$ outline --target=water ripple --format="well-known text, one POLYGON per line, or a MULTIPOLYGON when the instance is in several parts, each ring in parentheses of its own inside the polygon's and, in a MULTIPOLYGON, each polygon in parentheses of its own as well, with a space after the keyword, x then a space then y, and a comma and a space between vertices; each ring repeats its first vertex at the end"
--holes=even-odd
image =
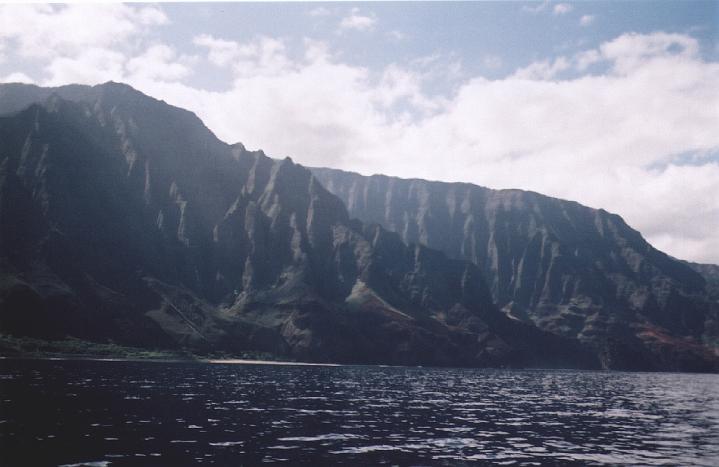
POLYGON ((514 371, 375 367, 293 367, 174 363, 26 361, 3 360, 0 367, 0 447, 4 465, 109 466, 147 465, 150 458, 161 458, 163 465, 288 463, 293 465, 378 464, 440 464, 477 463, 493 465, 719 465, 719 375, 545 371, 514 371))

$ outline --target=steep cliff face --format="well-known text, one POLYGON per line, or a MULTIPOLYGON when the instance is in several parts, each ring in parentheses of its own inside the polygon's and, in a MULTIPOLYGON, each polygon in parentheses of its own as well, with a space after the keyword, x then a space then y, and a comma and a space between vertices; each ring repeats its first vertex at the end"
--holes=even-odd
POLYGON ((716 302, 708 298, 705 278, 686 265, 653 248, 618 216, 575 203, 518 190, 492 190, 469 184, 406 180, 378 175, 369 177, 331 169, 311 169, 325 187, 344 201, 351 216, 366 222, 375 222, 399 234, 404 242, 417 242, 442 251, 451 258, 468 260, 480 267, 497 305, 508 315, 556 334, 579 339, 594 346, 608 365, 632 368, 684 367, 692 359, 716 358, 719 332, 716 302))
POLYGON ((706 282, 706 290, 710 298, 719 303, 719 265, 694 263, 686 262, 690 267, 697 272, 702 275, 706 282))
POLYGON ((350 219, 342 202, 326 190, 309 171, 287 159, 280 161, 219 141, 193 114, 150 98, 126 86, 112 83, 95 87, 71 86, 50 90, 29 86, 0 86, 0 166, 0 330, 16 334, 52 337, 71 335, 92 339, 112 339, 143 346, 182 346, 229 351, 261 350, 313 361, 455 365, 486 365, 597 366, 597 359, 578 344, 507 318, 493 306, 491 295, 476 266, 422 246, 404 244, 397 234, 350 219))

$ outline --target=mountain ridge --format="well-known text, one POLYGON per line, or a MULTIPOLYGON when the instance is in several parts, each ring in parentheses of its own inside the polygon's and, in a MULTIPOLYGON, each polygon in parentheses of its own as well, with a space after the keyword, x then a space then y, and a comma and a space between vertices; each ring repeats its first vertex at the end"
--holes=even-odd
MULTIPOLYGON (((496 310, 475 267, 419 245, 409 246, 382 228, 350 221, 342 202, 325 190, 307 170, 288 159, 280 161, 221 142, 191 113, 147 97, 125 85, 109 84, 91 88, 83 99, 67 100, 64 91, 40 94, 38 103, 0 118, 0 219, 4 227, 0 234, 3 279, 0 283, 0 329, 13 334, 55 337, 65 335, 146 345, 153 343, 211 350, 264 351, 310 361, 481 366, 534 365, 596 367, 600 363, 583 346, 510 320, 496 310)), ((70 87, 73 94, 84 88, 70 87)))
POLYGON ((509 315, 557 334, 578 338, 595 346, 616 332, 626 335, 622 340, 637 340, 637 348, 630 352, 639 354, 641 348, 652 348, 652 352, 664 352, 672 334, 678 338, 672 345, 683 346, 689 340, 699 347, 706 345, 709 352, 717 353, 717 304, 705 295, 709 290, 707 280, 688 266, 655 249, 617 215, 576 203, 521 190, 494 190, 465 183, 447 183, 378 175, 366 176, 334 169, 312 168, 313 172, 329 190, 342 198, 352 216, 366 222, 376 222, 400 234, 404 241, 422 243, 445 252, 449 257, 468 260, 478 265, 489 282, 495 303, 509 315))
POLYGON ((0 329, 23 333, 67 334, 146 345, 151 342, 213 350, 266 351, 312 361, 480 366, 570 366, 587 368, 716 370, 716 360, 693 336, 660 329, 644 330, 670 343, 654 350, 616 318, 599 338, 583 340, 497 310, 485 277, 492 281, 479 264, 439 252, 372 222, 353 221, 341 197, 331 194, 317 176, 288 158, 279 160, 219 141, 194 114, 148 97, 126 85, 112 83, 95 87, 21 88, 29 94, 39 89, 39 103, 10 113, 1 104, 27 102, 31 96, 9 99, 13 91, 0 85, 0 225, 0 251, 3 279, 0 283, 0 329))

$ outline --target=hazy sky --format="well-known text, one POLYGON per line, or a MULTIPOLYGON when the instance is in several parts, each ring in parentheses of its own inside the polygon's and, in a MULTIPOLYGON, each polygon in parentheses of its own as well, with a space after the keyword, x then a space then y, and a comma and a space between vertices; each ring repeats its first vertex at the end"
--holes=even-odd
POLYGON ((313 3, 252 3, 53 5, 0 5, 0 81, 23 81, 46 85, 124 81, 155 97, 195 111, 220 138, 308 165, 449 181, 467 181, 495 188, 524 188, 618 212, 656 247, 683 259, 719 264, 719 1, 609 2, 313 3))

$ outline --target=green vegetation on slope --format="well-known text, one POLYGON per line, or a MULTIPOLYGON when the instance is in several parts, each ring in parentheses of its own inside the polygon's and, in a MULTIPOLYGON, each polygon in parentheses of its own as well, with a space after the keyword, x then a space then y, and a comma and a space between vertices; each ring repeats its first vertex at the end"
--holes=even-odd
POLYGON ((62 340, 45 340, 27 337, 18 337, 0 333, 0 356, 7 357, 32 358, 103 358, 177 360, 235 359, 277 361, 281 359, 273 354, 258 352, 245 352, 238 354, 229 354, 222 352, 211 352, 200 354, 182 349, 175 350, 161 349, 146 349, 121 345, 111 342, 103 343, 86 341, 70 336, 62 340))

